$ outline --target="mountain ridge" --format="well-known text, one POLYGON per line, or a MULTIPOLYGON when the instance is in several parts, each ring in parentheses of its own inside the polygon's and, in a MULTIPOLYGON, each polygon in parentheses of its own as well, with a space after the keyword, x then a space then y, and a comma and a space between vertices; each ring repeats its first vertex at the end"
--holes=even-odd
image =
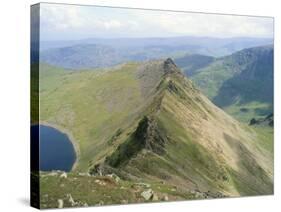
MULTIPOLYGON (((79 160, 73 172, 87 172, 95 177, 101 177, 114 174, 120 177, 123 182, 143 182, 151 184, 156 183, 173 187, 187 198, 191 198, 190 193, 209 193, 211 197, 268 194, 273 193, 273 153, 260 144, 265 142, 259 131, 240 123, 217 107, 194 86, 191 80, 185 77, 171 58, 163 60, 159 60, 140 63, 127 63, 111 71, 101 72, 90 71, 72 72, 52 69, 53 73, 41 75, 40 97, 40 112, 42 121, 59 126, 63 125, 67 129, 71 131, 79 146, 80 151, 79 160)), ((42 69, 47 68, 43 64, 42 69)))
MULTIPOLYGON (((162 179, 169 178, 168 182, 175 180, 180 184, 183 184, 182 178, 186 180, 189 179, 190 183, 187 183, 188 187, 193 183, 193 189, 198 189, 202 192, 202 187, 207 188, 213 192, 226 181, 230 181, 231 176, 230 172, 240 170, 240 163, 239 154, 231 149, 237 145, 242 145, 242 152, 249 151, 249 147, 253 144, 244 145, 238 140, 232 139, 237 136, 224 127, 222 140, 214 146, 213 139, 207 139, 211 143, 207 144, 202 143, 197 140, 198 144, 193 143, 193 140, 190 145, 196 145, 194 151, 200 151, 196 153, 208 155, 207 158, 202 157, 202 163, 199 167, 209 173, 212 180, 217 182, 211 186, 204 184, 198 183, 198 179, 192 179, 194 176, 183 176, 176 180, 173 175, 168 172, 163 176, 156 167, 150 170, 143 170, 135 171, 139 166, 142 167, 140 158, 147 157, 152 157, 155 163, 165 163, 161 166, 168 166, 168 164, 175 164, 175 158, 171 160, 169 151, 167 145, 172 142, 171 137, 177 137, 173 132, 172 136, 167 134, 168 129, 164 129, 168 126, 163 126, 163 118, 169 114, 173 114, 178 113, 174 106, 167 102, 167 98, 177 98, 181 102, 173 101, 169 101, 176 105, 189 102, 193 112, 200 113, 199 117, 208 122, 210 111, 206 111, 201 101, 211 104, 209 101, 202 96, 198 97, 199 104, 192 103, 192 97, 186 94, 182 87, 183 86, 195 94, 200 94, 200 91, 195 89, 190 82, 188 82, 180 72, 173 71, 166 74, 157 87, 158 97, 160 94, 161 98, 159 105, 152 102, 152 109, 149 105, 147 114, 139 123, 131 137, 117 148, 111 155, 105 159, 105 167, 108 165, 114 168, 114 171, 121 176, 126 178, 129 175, 124 175, 124 171, 133 175, 131 170, 133 166, 133 173, 139 173, 142 179, 148 177, 148 179, 156 177, 162 179), (213 173, 209 170, 209 166, 219 170, 219 176, 213 173), (148 126, 152 125, 155 131, 148 133, 148 126), (150 148, 151 141, 157 141, 160 143, 151 142, 158 148, 150 148), (142 139, 139 139, 138 135, 141 130, 142 139), (223 161, 231 167, 221 165, 223 161), (146 142, 147 138, 150 138, 150 142, 146 142), (121 168, 121 174, 117 169, 121 168), (170 107, 174 108, 172 113, 170 107), (221 153, 222 150, 228 153, 221 153), (137 165, 133 164, 138 161, 137 165), (219 149, 216 145, 220 145, 219 149), (209 153, 205 154, 207 150, 209 153), (214 155, 221 155, 219 157, 214 155), (149 175, 142 175, 145 173, 149 175), (144 156, 148 154, 150 156, 144 156), (144 124, 146 127, 143 128, 144 124), (223 168, 218 168, 222 166, 223 168)), ((229 117, 222 111, 217 108, 216 113, 219 111, 224 118, 224 123, 229 127, 228 121, 229 122, 237 126, 235 129, 239 131, 241 135, 240 139, 249 142, 248 136, 244 129, 242 129, 236 121, 229 117)), ((261 175, 266 179, 265 183, 270 183, 270 181, 266 173, 257 162, 253 162, 252 166, 262 170, 261 175)), ((227 190, 231 188, 218 189, 225 195, 229 195, 229 192, 235 192, 227 190)), ((178 120, 178 116, 176 125, 179 129, 184 127, 178 124, 183 121, 178 120)), ((200 179, 205 178, 203 173, 195 175, 200 179)), ((181 173, 180 169, 173 167, 172 170, 178 173, 181 173)), ((179 146, 184 145, 183 141, 177 140, 179 146)), ((246 177, 250 176, 248 172, 242 172, 246 177)), ((200 155, 189 156, 190 157, 195 157, 195 162, 200 155)), ((251 190, 254 188, 250 185, 246 186, 251 190)), ((210 131, 207 131, 201 135, 205 134, 210 134, 210 131)), ((176 159, 178 165, 183 163, 176 159)), ((190 126, 189 129, 199 129, 190 126)), ((95 168, 100 168, 100 165, 95 165, 95 168)), ((213 118, 217 120, 218 116, 213 118)), ((187 135, 184 129, 184 135, 187 135)), ((179 108, 183 109, 184 105, 179 108)), ((91 172, 96 173, 93 169, 91 172)), ((176 69, 176 65, 172 67, 176 69)), ((208 137, 204 136, 204 140, 208 137)), ((257 159, 249 159, 253 161, 257 159)), ((170 121, 174 118, 168 120, 170 121)), ((252 192, 257 192, 253 190, 252 192)))

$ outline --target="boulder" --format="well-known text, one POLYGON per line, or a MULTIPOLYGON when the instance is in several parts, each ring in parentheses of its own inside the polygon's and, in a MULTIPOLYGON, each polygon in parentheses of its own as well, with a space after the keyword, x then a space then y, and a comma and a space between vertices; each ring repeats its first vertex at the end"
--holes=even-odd
POLYGON ((169 199, 167 195, 165 195, 163 199, 165 201, 169 201, 169 199))
POLYGON ((154 193, 152 199, 152 201, 159 201, 159 199, 156 193, 154 193))
POLYGON ((95 205, 100 206, 104 205, 104 203, 101 199, 101 202, 100 200, 98 204, 95 205))
POLYGON ((60 176, 60 178, 67 178, 67 173, 63 172, 60 176))
POLYGON ((94 182, 102 186, 106 185, 106 183, 98 179, 97 178, 94 182))
POLYGON ((153 193, 152 189, 150 189, 143 191, 141 194, 141 195, 145 200, 149 200, 153 197, 153 193))
POLYGON ((120 180, 120 176, 119 178, 116 174, 112 173, 112 174, 105 175, 107 176, 114 179, 117 184, 120 180))
POLYGON ((72 195, 71 194, 67 194, 67 196, 69 203, 73 206, 77 205, 76 204, 76 203, 72 197, 72 195))
POLYGON ((63 208, 64 203, 62 199, 58 199, 58 208, 63 208))

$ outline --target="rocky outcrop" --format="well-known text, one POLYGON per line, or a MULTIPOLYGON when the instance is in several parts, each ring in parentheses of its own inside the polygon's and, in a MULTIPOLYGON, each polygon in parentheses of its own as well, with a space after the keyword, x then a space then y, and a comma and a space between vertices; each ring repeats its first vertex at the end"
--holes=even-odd
POLYGON ((165 60, 163 64, 164 73, 167 74, 177 73, 181 73, 179 68, 178 68, 174 62, 171 58, 169 58, 165 60))
POLYGON ((143 149, 151 151, 157 154, 161 155, 165 153, 165 143, 167 142, 167 138, 163 131, 161 131, 154 117, 143 116, 145 117, 140 121, 136 130, 127 141, 117 147, 114 153, 106 158, 105 163, 115 168, 128 161, 143 149))
POLYGON ((150 189, 143 191, 141 194, 141 195, 146 201, 152 199, 153 195, 153 193, 152 189, 150 189))
POLYGON ((271 127, 275 126, 274 125, 274 118, 273 114, 270 114, 264 118, 258 118, 260 119, 252 118, 250 121, 249 125, 267 125, 271 127))
POLYGON ((135 136, 141 143, 142 141, 142 146, 146 149, 151 151, 157 154, 161 154, 165 153, 165 149, 164 148, 167 141, 167 139, 165 135, 161 131, 158 126, 156 121, 153 117, 149 117, 145 116, 140 122, 136 131, 135 136))

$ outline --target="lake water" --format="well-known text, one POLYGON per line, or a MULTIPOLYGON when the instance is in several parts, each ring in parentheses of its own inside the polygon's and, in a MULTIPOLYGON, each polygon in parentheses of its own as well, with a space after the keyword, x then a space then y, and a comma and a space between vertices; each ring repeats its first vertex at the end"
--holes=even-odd
POLYGON ((76 159, 76 155, 75 150, 72 143, 66 134, 63 133, 57 129, 48 126, 42 125, 38 125, 36 126, 32 126, 32 128, 40 127, 39 135, 40 139, 39 147, 40 151, 40 171, 50 171, 55 170, 70 171, 76 159))

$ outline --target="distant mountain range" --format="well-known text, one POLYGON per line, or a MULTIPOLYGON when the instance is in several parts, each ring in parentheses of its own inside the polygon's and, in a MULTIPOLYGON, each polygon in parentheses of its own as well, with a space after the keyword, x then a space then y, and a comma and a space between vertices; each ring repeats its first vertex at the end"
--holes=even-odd
POLYGON ((180 57, 186 54, 198 54, 217 57, 227 55, 239 50, 251 47, 272 44, 273 40, 264 38, 221 38, 199 37, 172 37, 168 38, 127 38, 105 39, 90 39, 71 41, 41 41, 40 46, 41 52, 40 57, 40 61, 70 69, 79 69, 98 68, 112 66, 129 61, 145 61, 153 59, 165 58, 169 57, 176 58, 180 57))
POLYGON ((174 58, 175 62, 187 76, 191 78, 194 82, 215 104, 240 120, 247 122, 252 118, 260 118, 273 112, 273 49, 271 39, 253 38, 228 38, 222 39, 218 38, 196 37, 176 37, 174 38, 135 38, 103 39, 89 39, 77 41, 63 41, 43 42, 41 47, 40 60, 42 62, 72 70, 91 69, 110 67, 130 61, 140 62, 155 59, 170 57, 174 58), (222 57, 216 56, 230 54, 222 57))
POLYGON ((257 46, 256 45, 271 43, 271 39, 262 39, 236 38, 230 39, 183 37, 179 38, 141 38, 121 39, 90 39, 79 41, 51 42, 43 43, 42 49, 46 49, 40 53, 40 61, 49 64, 72 70, 104 68, 113 66, 131 61, 147 61, 153 59, 171 57, 175 57, 175 62, 182 70, 215 104, 240 120, 247 122, 252 118, 260 118, 273 112, 273 45, 257 46), (210 56, 214 52, 219 55, 227 53, 236 51, 229 55, 221 57, 210 56), (62 46, 75 44, 75 45, 64 47, 62 46))
POLYGON ((227 111, 241 120, 247 121, 251 118, 258 116, 262 117, 273 112, 273 45, 264 46, 244 49, 228 56, 217 58, 208 57, 203 55, 189 55, 176 59, 175 62, 183 69, 185 74, 192 79, 197 86, 218 106, 227 111))

